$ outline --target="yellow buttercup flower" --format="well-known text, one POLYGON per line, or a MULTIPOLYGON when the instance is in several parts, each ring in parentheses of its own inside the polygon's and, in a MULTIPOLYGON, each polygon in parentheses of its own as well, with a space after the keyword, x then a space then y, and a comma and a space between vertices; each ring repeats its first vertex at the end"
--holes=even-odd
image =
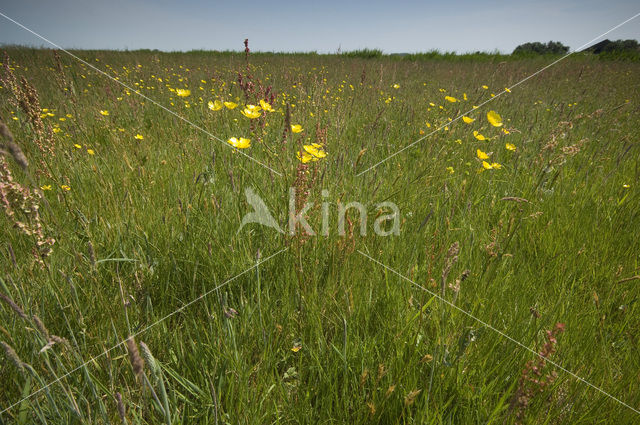
POLYGON ((241 138, 231 137, 227 142, 231 145, 236 148, 241 149, 249 148, 250 146, 250 139, 239 137, 241 138))
POLYGON ((477 131, 474 130, 473 134, 476 139, 481 141, 490 140, 490 139, 481 134, 477 131))
POLYGON ((487 119, 492 126, 497 127, 501 127, 503 124, 501 116, 496 112, 492 110, 490 110, 487 114, 487 119))
POLYGON ((454 167, 448 166, 450 167, 446 167, 446 170, 451 174, 453 174, 455 172, 453 168, 454 167))
POLYGON ((323 158, 327 156, 326 152, 322 149, 322 146, 316 143, 314 143, 310 145, 304 145, 303 148, 306 152, 318 158, 323 158))
POLYGON ((259 103, 260 103, 260 107, 265 111, 270 112, 274 112, 274 110, 272 106, 267 102, 261 99, 259 103))
POLYGON ((482 88, 486 90, 489 88, 487 85, 482 85, 482 88))
POLYGON ((395 85, 394 83, 392 87, 395 89, 399 89, 400 87, 400 85, 396 83, 395 85))
POLYGON ((299 160, 303 163, 307 163, 311 161, 315 161, 318 159, 313 156, 314 155, 309 154, 306 152, 297 152, 296 156, 298 160, 299 160))
POLYGON ((66 191, 70 191, 71 190, 70 186, 66 185, 61 185, 60 188, 66 191))
POLYGON ((191 93, 191 91, 187 89, 176 89, 176 94, 180 97, 188 97, 191 93))
POLYGON ((477 157, 482 160, 484 160, 489 158, 489 155, 479 149, 477 149, 477 157))
POLYGON ((453 103, 458 101, 455 97, 449 96, 445 96, 445 100, 449 101, 449 102, 453 103))
POLYGON ((299 133, 303 131, 303 127, 299 124, 294 124, 296 125, 291 125, 291 131, 294 133, 299 133))
POLYGON ((52 190, 52 185, 44 185, 39 188, 44 191, 48 191, 52 190))
POLYGON ((238 105, 237 103, 231 102, 225 102, 223 103, 226 108, 231 110, 237 107, 238 105))
POLYGON ((468 124, 469 124, 476 120, 475 119, 465 116, 462 117, 462 118, 464 122, 468 124))
POLYGON ((143 140, 144 138, 141 134, 137 134, 133 137, 137 140, 143 140))
POLYGON ((245 106, 245 109, 247 109, 251 111, 261 111, 261 106, 249 104, 245 106))
POLYGON ((108 110, 100 110, 99 113, 104 116, 109 116, 109 114, 108 110))
POLYGON ((303 145, 303 151, 297 152, 296 156, 301 162, 306 163, 312 161, 316 161, 327 156, 327 153, 323 149, 322 145, 315 143, 310 144, 312 145, 303 145))
POLYGON ((208 108, 213 111, 217 111, 223 108, 224 107, 223 103, 219 100, 214 100, 216 101, 209 101, 208 104, 208 108))
POLYGON ((506 147, 507 150, 514 151, 516 150, 516 146, 510 143, 506 143, 505 147, 506 147))
POLYGON ((260 109, 260 107, 255 108, 255 107, 252 109, 248 107, 253 106, 255 105, 247 105, 241 112, 242 114, 248 118, 253 119, 260 117, 262 115, 260 109))
POLYGON ((95 156, 95 151, 92 149, 87 149, 87 152, 88 154, 93 156, 94 154, 95 156))
POLYGON ((498 163, 489 163, 485 161, 483 161, 482 164, 483 168, 488 170, 493 169, 501 169, 502 165, 498 163))

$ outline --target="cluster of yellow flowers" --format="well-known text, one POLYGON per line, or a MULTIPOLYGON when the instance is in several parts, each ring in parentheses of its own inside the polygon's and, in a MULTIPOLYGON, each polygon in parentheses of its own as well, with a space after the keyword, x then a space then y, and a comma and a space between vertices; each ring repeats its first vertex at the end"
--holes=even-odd
MULTIPOLYGON (((245 105, 241 111, 241 114, 250 119, 254 119, 258 118, 262 115, 262 111, 267 112, 275 112, 271 104, 263 100, 259 100, 259 105, 255 105, 249 104, 245 105)), ((216 101, 208 101, 208 108, 213 111, 218 111, 225 107, 230 110, 234 109, 239 106, 236 102, 226 101, 214 100, 216 101)))

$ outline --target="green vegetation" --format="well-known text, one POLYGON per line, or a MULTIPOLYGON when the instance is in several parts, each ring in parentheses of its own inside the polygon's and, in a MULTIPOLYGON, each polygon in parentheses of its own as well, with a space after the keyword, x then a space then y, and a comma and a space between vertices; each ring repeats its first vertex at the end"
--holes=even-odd
POLYGON ((525 43, 516 47, 513 52, 514 55, 529 55, 533 54, 537 55, 544 54, 561 55, 565 54, 569 52, 569 46, 564 45, 559 42, 550 41, 545 44, 540 42, 531 42, 525 43))
POLYGON ((0 115, 30 163, 26 173, 13 159, 6 140, 0 162, 0 186, 5 193, 0 214, 0 410, 0 422, 9 424, 420 423, 632 424, 638 422, 640 352, 640 235, 639 70, 636 61, 601 61, 591 55, 572 56, 476 110, 472 109, 550 63, 546 56, 507 60, 449 60, 437 55, 396 60, 368 50, 366 54, 310 55, 245 54, 79 51, 73 53, 132 88, 125 87, 68 56, 45 50, 11 48, 0 72, 0 115), (250 187, 261 197, 280 226, 287 229, 289 187, 314 206, 307 211, 308 222, 319 235, 286 234, 252 223, 239 230, 244 215, 252 211, 243 192, 250 187), (397 205, 402 215, 400 236, 376 236, 372 225, 386 210, 375 205, 386 200, 397 205), (367 205, 367 234, 360 235, 358 212, 350 209, 344 237, 337 233, 338 206, 355 200, 367 205), (499 331, 631 406, 626 407, 504 337, 499 331), (252 120, 241 113, 245 104, 255 104, 267 99, 275 110, 252 120), (312 142, 321 145, 327 156, 301 164, 295 155, 312 142), (220 139, 213 138, 133 92, 133 88, 220 139), (322 202, 330 203, 329 236, 321 235, 322 202), (251 139, 250 147, 236 151, 225 142, 231 137, 251 139), (469 111, 467 120, 449 121, 469 111), (422 137, 414 146, 389 157, 422 137), (288 125, 301 125, 297 134, 288 125))

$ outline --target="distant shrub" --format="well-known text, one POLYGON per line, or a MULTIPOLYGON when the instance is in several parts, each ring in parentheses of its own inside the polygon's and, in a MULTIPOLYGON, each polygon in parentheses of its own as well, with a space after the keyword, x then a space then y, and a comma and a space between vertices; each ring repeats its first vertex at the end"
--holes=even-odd
POLYGON ((525 43, 520 45, 515 48, 512 54, 515 55, 533 55, 554 54, 558 55, 565 54, 569 51, 569 46, 564 45, 559 42, 549 41, 548 43, 536 42, 531 42, 525 43))

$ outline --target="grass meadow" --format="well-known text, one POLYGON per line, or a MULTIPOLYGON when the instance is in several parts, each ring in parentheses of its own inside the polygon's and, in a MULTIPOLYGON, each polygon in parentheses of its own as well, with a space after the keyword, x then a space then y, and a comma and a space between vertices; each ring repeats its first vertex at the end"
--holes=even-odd
POLYGON ((512 86, 558 58, 451 57, 409 57, 340 55, 130 51, 73 51, 91 66, 52 50, 7 47, 0 72, 0 115, 29 163, 27 168, 6 138, 0 165, 0 410, 1 424, 300 424, 304 423, 457 424, 631 424, 640 421, 640 192, 640 62, 571 56, 516 87, 512 86), (253 222, 239 229, 244 215, 254 210, 245 197, 247 187, 259 195, 284 233, 253 222), (295 209, 307 203, 306 218, 316 235, 288 231, 290 187, 296 191, 295 209), (364 204, 367 214, 348 208, 341 233, 338 212, 352 201, 364 204), (383 202, 394 203, 399 213, 392 217, 383 202), (398 234, 378 234, 398 224, 398 234))

